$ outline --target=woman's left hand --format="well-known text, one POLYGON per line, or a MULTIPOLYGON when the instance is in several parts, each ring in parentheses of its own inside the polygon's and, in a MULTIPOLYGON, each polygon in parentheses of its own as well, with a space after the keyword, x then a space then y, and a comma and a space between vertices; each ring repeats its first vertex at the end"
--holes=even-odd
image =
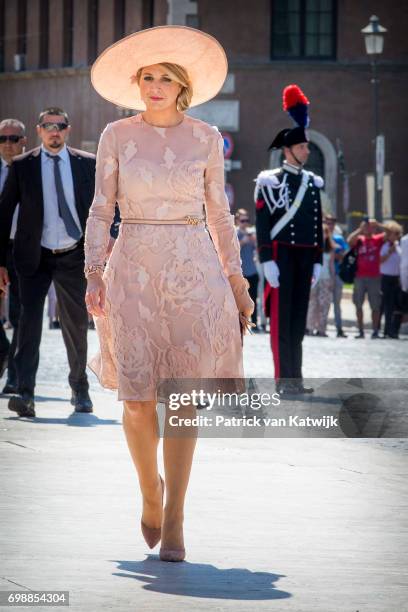
POLYGON ((228 277, 234 296, 239 313, 241 325, 245 334, 245 332, 250 330, 250 328, 255 326, 251 321, 251 316, 255 309, 255 305, 248 292, 249 282, 242 276, 238 274, 235 274, 228 277))

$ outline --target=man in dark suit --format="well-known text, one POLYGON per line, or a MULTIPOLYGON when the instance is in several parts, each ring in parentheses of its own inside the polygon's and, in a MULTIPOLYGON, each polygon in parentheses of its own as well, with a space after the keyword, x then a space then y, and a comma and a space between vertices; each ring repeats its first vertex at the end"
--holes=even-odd
POLYGON ((38 368, 44 303, 50 284, 54 281, 59 306, 61 327, 70 369, 68 380, 72 390, 71 402, 77 412, 92 412, 92 403, 88 393, 89 386, 86 373, 88 316, 85 301, 86 281, 84 275, 84 236, 87 217, 94 193, 95 155, 65 146, 71 128, 67 114, 60 108, 49 108, 40 113, 37 132, 42 142, 41 146, 15 158, 11 166, 0 199, 0 290, 8 284, 6 256, 14 210, 19 202, 19 211, 14 244, 14 259, 19 279, 22 310, 19 329, 17 352, 15 358, 18 381, 18 395, 10 399, 8 408, 23 416, 34 417, 34 393, 36 373, 38 368))
MULTIPOLYGON (((0 323, 0 378, 7 368, 7 381, 1 393, 5 394, 16 393, 17 377, 14 356, 16 351, 19 319, 20 313, 20 301, 17 275, 15 269, 13 255, 13 243, 18 213, 18 205, 13 216, 12 226, 7 249, 7 267, 9 280, 8 293, 8 318, 13 328, 12 339, 10 343, 2 326, 0 323)), ((23 123, 17 119, 10 118, 0 121, 0 194, 5 184, 12 161, 14 157, 23 153, 26 145, 25 127, 23 123)))

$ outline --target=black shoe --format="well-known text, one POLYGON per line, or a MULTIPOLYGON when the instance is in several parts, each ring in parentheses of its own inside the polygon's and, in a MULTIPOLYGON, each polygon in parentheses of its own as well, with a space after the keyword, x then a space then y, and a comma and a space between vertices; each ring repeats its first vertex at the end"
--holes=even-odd
POLYGON ((293 393, 292 386, 290 381, 282 380, 276 380, 276 392, 280 395, 288 395, 292 393, 293 393))
POLYGON ((316 331, 313 335, 316 337, 329 337, 327 333, 318 331, 316 331))
POLYGON ((17 386, 7 381, 2 391, 2 394, 7 395, 17 395, 18 393, 17 386))
POLYGON ((299 394, 309 394, 314 392, 314 388, 304 386, 303 383, 299 382, 300 383, 295 383, 293 387, 294 389, 294 393, 299 394))
POLYGON ((373 331, 371 335, 371 339, 378 339, 380 338, 378 330, 374 330, 376 331, 373 331))
POLYGON ((355 336, 355 339, 363 339, 365 336, 364 331, 360 330, 357 336, 355 336))
POLYGON ((284 397, 289 395, 290 396, 294 394, 293 388, 289 385, 283 384, 276 386, 276 391, 279 395, 284 397))
POLYGON ((23 417, 34 417, 36 416, 34 408, 34 399, 32 395, 28 393, 24 393, 13 397, 9 399, 8 406, 9 410, 17 412, 18 416, 23 417))
POLYGON ((77 392, 73 390, 72 392, 71 403, 75 408, 75 412, 85 413, 89 413, 93 412, 93 405, 89 395, 88 391, 79 391, 77 392))
POLYGON ((347 333, 346 335, 342 329, 341 329, 337 331, 337 337, 340 338, 347 338, 347 333))
POLYGON ((277 381, 276 385, 276 389, 279 395, 285 396, 286 395, 296 395, 313 393, 315 388, 308 387, 304 387, 302 382, 297 382, 292 380, 290 381, 277 381))

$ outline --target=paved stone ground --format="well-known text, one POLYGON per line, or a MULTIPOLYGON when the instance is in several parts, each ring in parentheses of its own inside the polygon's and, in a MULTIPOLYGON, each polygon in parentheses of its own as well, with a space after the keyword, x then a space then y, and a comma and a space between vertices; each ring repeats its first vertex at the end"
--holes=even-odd
MULTIPOLYGON (((382 439, 316 438, 199 438, 186 507, 185 526, 187 561, 181 564, 161 563, 156 550, 147 549, 139 529, 141 506, 139 490, 121 427, 122 408, 112 392, 101 390, 94 377, 90 380, 95 409, 93 415, 76 415, 67 401, 66 358, 59 331, 44 329, 36 402, 37 419, 19 419, 7 409, 7 399, 0 399, 1 521, 0 590, 70 590, 71 609, 79 612, 118 611, 245 611, 272 610, 278 612, 408 612, 407 549, 408 540, 407 441, 399 438, 382 439)), ((329 338, 305 338, 305 372, 306 377, 379 377, 400 378, 406 376, 408 337, 397 340, 354 340, 350 326, 348 339, 336 339, 331 325, 329 338)), ((268 337, 261 334, 246 338, 244 355, 247 376, 271 377, 272 371, 268 337)), ((345 301, 344 318, 352 324, 354 316, 351 304, 345 301)), ((96 348, 95 332, 90 332, 90 353, 96 348)), ((161 444, 158 458, 162 466, 161 444)))

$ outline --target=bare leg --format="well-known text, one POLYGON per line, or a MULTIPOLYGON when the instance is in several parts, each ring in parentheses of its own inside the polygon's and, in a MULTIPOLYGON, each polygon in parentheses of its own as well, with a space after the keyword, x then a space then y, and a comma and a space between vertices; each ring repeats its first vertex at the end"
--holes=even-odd
POLYGON ((363 308, 356 308, 357 322, 359 330, 363 330, 364 326, 363 319, 363 308))
POLYGON ((193 456, 197 440, 198 427, 193 426, 177 427, 177 429, 169 424, 168 418, 175 415, 179 418, 194 418, 197 409, 193 406, 181 407, 176 411, 172 411, 166 406, 166 416, 163 445, 166 488, 166 501, 162 529, 162 548, 171 549, 184 549, 183 529, 184 509, 185 497, 191 470, 193 456))
POLYGON ((373 331, 378 331, 380 326, 380 314, 381 314, 379 310, 373 310, 372 313, 372 325, 373 331))
POLYGON ((161 501, 162 489, 158 473, 157 452, 159 437, 157 414, 155 401, 124 401, 123 426, 129 449, 139 477, 139 484, 143 498, 143 509, 142 520, 149 527, 160 527, 162 520, 162 506, 161 501))

